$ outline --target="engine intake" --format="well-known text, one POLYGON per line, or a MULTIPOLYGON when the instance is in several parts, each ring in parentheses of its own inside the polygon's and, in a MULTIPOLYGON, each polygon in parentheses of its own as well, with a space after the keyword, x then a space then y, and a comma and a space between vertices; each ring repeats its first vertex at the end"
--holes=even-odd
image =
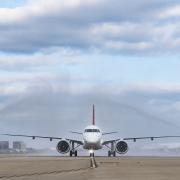
POLYGON ((116 148, 116 152, 120 153, 118 154, 123 154, 127 153, 128 149, 128 144, 124 141, 119 141, 118 143, 117 141, 116 148))
POLYGON ((56 148, 58 152, 64 154, 69 152, 70 150, 70 146, 69 142, 65 140, 60 140, 62 141, 59 141, 56 148))

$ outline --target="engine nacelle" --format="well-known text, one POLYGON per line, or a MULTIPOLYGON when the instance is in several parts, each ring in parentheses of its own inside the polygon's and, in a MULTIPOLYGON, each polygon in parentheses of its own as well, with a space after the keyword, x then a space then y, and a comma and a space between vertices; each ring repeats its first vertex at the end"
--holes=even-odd
POLYGON ((70 150, 70 146, 69 142, 65 140, 60 140, 62 141, 59 141, 56 147, 57 151, 60 153, 64 154, 69 152, 70 150))
POLYGON ((116 152, 120 154, 123 154, 127 153, 128 149, 128 144, 124 141, 118 141, 116 144, 116 152))

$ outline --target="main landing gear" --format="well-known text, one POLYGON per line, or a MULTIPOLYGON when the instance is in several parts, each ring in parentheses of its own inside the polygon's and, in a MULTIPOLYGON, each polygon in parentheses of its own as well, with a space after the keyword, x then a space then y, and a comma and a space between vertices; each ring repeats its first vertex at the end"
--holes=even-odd
POLYGON ((114 157, 116 157, 116 151, 108 151, 108 157, 111 157, 111 155, 114 157))
POLYGON ((75 157, 77 157, 77 150, 73 151, 72 149, 70 152, 70 156, 71 158, 74 154, 75 157))
POLYGON ((77 150, 75 150, 75 144, 72 140, 71 145, 72 149, 70 151, 70 156, 71 158, 74 154, 75 157, 77 157, 77 150))
POLYGON ((111 157, 111 154, 114 158, 116 156, 115 145, 115 143, 113 142, 111 142, 111 147, 109 151, 108 152, 108 157, 111 157))

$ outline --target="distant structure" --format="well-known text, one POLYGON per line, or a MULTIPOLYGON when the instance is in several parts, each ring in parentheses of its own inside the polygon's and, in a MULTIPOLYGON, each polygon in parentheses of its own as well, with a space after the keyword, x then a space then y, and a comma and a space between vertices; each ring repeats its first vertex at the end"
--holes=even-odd
POLYGON ((9 148, 9 141, 0 141, 0 150, 8 150, 9 148))
POLYGON ((47 152, 43 149, 39 150, 32 148, 27 148, 25 143, 22 141, 13 141, 12 144, 12 147, 10 147, 11 145, 10 145, 11 143, 8 141, 0 141, 0 154, 37 154, 47 152))
POLYGON ((17 152, 25 152, 26 150, 26 146, 24 142, 20 141, 13 141, 13 150, 15 150, 17 152))
POLYGON ((8 153, 9 151, 9 141, 0 141, 0 153, 8 153))

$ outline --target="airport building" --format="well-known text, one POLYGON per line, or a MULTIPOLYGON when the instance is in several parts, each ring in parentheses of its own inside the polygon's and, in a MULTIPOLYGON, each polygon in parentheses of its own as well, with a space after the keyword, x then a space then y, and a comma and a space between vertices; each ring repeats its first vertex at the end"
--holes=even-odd
POLYGON ((0 141, 0 154, 19 154, 24 153, 22 154, 27 153, 41 153, 44 151, 42 150, 38 150, 31 148, 27 148, 25 143, 22 141, 16 141, 10 142, 12 141, 8 142, 10 141, 0 141))
POLYGON ((4 153, 2 154, 6 153, 9 153, 9 141, 0 141, 0 154, 4 153))
POLYGON ((0 150, 8 150, 9 148, 9 141, 0 141, 0 150))
POLYGON ((26 150, 26 146, 24 142, 20 141, 14 141, 13 144, 13 150, 16 150, 18 152, 25 152, 26 150))

